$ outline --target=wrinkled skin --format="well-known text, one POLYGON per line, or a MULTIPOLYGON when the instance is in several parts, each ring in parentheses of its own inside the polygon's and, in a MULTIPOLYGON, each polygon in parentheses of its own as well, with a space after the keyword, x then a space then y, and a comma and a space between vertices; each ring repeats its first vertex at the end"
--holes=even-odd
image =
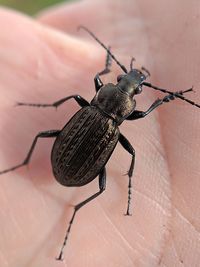
MULTIPOLYGON (((179 266, 200 266, 200 236, 200 166, 199 162, 200 144, 200 110, 180 100, 176 100, 160 107, 143 120, 125 122, 121 127, 121 132, 130 140, 136 151, 136 163, 133 182, 132 217, 122 216, 126 209, 128 177, 123 175, 129 167, 131 157, 119 144, 107 166, 107 190, 97 199, 83 208, 77 215, 65 253, 65 261, 59 262, 54 260, 58 254, 74 205, 98 190, 98 180, 82 188, 67 188, 58 184, 53 177, 50 165, 50 152, 53 140, 39 140, 28 170, 25 168, 0 176, 0 230, 0 266, 5 267, 54 267, 59 266, 88 267, 179 266)), ((22 161, 33 138, 40 131, 51 129, 60 129, 79 107, 72 99, 57 110, 22 107, 14 107, 16 101, 48 103, 71 94, 78 93, 90 101, 94 95, 93 76, 104 68, 105 51, 84 32, 76 32, 77 26, 81 24, 87 26, 106 44, 111 46, 114 53, 120 61, 128 67, 132 56, 136 57, 135 68, 143 65, 151 71, 151 83, 173 90, 184 90, 194 85, 197 94, 187 93, 188 98, 200 103, 200 78, 199 74, 200 54, 199 32, 200 28, 198 9, 200 5, 198 1, 125 1, 106 0, 96 1, 88 0, 61 6, 40 14, 37 19, 30 19, 21 14, 2 9, 0 13, 0 51, 0 91, 1 95, 0 116, 0 169, 6 168, 22 161)), ((146 110, 158 96, 152 89, 146 88, 141 95, 137 97, 137 109, 146 110)), ((104 82, 115 82, 120 70, 113 62, 112 73, 102 78, 104 82)), ((165 96, 160 93, 159 97, 165 96)))

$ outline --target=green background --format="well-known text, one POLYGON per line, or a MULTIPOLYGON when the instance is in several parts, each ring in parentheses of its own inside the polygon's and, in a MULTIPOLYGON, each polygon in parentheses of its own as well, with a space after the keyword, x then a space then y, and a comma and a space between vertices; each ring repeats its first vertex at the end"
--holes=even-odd
POLYGON ((0 0, 0 5, 1 5, 13 8, 32 15, 36 13, 40 10, 44 8, 49 6, 54 5, 61 2, 66 2, 70 0, 0 0))

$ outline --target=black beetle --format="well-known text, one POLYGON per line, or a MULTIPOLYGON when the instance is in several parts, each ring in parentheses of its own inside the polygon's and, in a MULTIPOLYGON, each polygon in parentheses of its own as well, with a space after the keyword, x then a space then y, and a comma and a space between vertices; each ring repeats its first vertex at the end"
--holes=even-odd
POLYGON ((72 95, 64 98, 52 104, 42 104, 18 103, 18 105, 22 105, 40 107, 57 107, 73 97, 81 108, 61 130, 53 130, 41 132, 37 134, 33 141, 29 151, 25 159, 22 163, 0 172, 2 174, 11 171, 28 164, 35 146, 38 138, 51 137, 57 137, 52 149, 51 160, 54 175, 58 182, 65 186, 82 186, 90 182, 99 175, 99 191, 75 206, 73 214, 69 224, 62 248, 59 255, 58 260, 63 259, 63 250, 66 244, 76 213, 80 208, 103 192, 106 186, 106 171, 105 166, 111 155, 118 141, 132 156, 132 160, 128 172, 129 179, 128 190, 128 203, 126 215, 130 215, 131 187, 131 178, 133 173, 135 158, 135 150, 126 138, 120 132, 118 126, 125 120, 134 120, 143 118, 156 108, 161 105, 177 98, 179 98, 199 108, 200 106, 192 101, 184 97, 183 94, 192 90, 192 88, 184 91, 172 92, 155 86, 144 81, 150 74, 143 66, 141 70, 133 69, 133 58, 131 61, 129 72, 116 58, 111 52, 109 47, 107 47, 91 32, 86 27, 79 27, 87 31, 107 52, 106 64, 105 69, 97 74, 94 79, 96 91, 96 94, 90 103, 79 95, 72 95), (147 111, 141 111, 135 110, 136 104, 134 96, 141 93, 144 85, 168 94, 162 99, 158 99, 151 105, 147 111), (121 68, 125 74, 117 76, 117 85, 110 83, 104 85, 99 76, 110 72, 111 57, 121 68))

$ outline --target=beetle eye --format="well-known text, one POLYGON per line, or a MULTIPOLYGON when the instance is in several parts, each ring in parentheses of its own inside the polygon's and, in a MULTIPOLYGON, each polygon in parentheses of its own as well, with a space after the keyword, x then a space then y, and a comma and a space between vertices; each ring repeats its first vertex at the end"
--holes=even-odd
POLYGON ((143 87, 139 86, 135 89, 135 94, 140 94, 142 92, 142 88, 143 87))
POLYGON ((118 75, 117 78, 117 82, 118 82, 125 76, 123 75, 118 75))

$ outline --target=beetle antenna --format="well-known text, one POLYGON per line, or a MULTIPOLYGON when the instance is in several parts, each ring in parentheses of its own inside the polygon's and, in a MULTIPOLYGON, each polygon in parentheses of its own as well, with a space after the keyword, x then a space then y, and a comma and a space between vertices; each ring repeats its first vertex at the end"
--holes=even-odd
MULTIPOLYGON (((169 94, 174 95, 178 98, 179 98, 191 104, 192 105, 196 106, 196 107, 200 108, 200 105, 191 100, 186 98, 180 94, 174 93, 165 89, 160 88, 151 84, 152 83, 143 82, 142 84, 146 86, 162 92, 165 93, 169 94)), ((183 92, 188 92, 193 91, 193 87, 192 87, 187 90, 183 92)))
POLYGON ((78 29, 78 30, 81 29, 85 30, 87 32, 101 45, 107 52, 112 58, 121 68, 125 73, 129 73, 128 72, 125 66, 121 64, 111 52, 108 47, 105 46, 92 32, 87 28, 83 26, 79 26, 78 29))

